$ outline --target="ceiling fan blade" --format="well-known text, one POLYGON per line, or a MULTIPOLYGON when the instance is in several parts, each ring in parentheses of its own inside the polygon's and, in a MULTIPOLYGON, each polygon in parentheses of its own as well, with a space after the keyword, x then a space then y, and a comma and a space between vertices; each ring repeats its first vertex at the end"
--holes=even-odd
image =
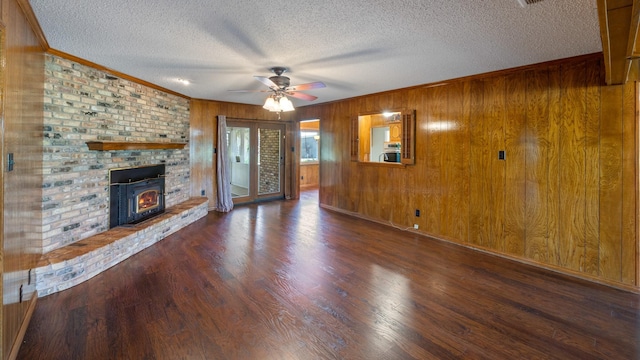
POLYGON ((227 90, 230 92, 270 92, 273 90, 227 90))
POLYGON ((310 101, 317 99, 317 97, 315 96, 303 93, 287 91, 286 94, 299 99, 310 101))
POLYGON ((276 84, 271 80, 267 77, 261 76, 254 76, 257 80, 261 82, 270 88, 277 89, 279 88, 277 84, 276 84))
POLYGON ((291 86, 286 89, 289 91, 296 91, 314 89, 327 87, 324 83, 320 82, 313 82, 311 83, 301 84, 299 85, 291 86))

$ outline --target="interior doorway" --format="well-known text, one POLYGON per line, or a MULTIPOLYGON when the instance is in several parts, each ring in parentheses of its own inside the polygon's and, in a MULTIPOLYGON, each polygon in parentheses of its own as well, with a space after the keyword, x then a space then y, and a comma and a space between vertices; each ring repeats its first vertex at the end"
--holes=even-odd
POLYGON ((230 168, 232 197, 234 204, 248 203, 261 200, 284 199, 284 144, 285 124, 269 124, 227 119, 227 135, 228 161, 230 168))
POLYGON ((300 177, 299 182, 301 190, 318 189, 320 180, 320 168, 319 164, 320 154, 320 123, 319 119, 313 119, 311 120, 304 120, 300 122, 300 177))

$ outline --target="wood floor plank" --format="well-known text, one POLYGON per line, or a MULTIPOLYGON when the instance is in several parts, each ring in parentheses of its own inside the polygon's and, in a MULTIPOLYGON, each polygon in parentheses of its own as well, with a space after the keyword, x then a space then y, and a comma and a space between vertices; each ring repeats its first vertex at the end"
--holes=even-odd
POLYGON ((639 354, 640 301, 638 295, 583 281, 426 237, 328 211, 318 206, 317 190, 302 192, 301 200, 239 206, 227 214, 213 213, 88 281, 67 290, 39 299, 18 359, 481 359, 636 359, 639 354))

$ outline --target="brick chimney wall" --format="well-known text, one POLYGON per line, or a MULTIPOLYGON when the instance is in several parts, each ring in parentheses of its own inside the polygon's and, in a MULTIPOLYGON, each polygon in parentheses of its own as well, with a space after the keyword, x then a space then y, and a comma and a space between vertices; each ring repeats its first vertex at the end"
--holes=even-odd
POLYGON ((166 167, 166 206, 170 207, 189 199, 190 176, 189 169, 189 148, 174 150, 88 151, 86 141, 175 142, 187 142, 189 135, 189 100, 113 76, 108 73, 52 55, 46 55, 45 68, 45 80, 43 142, 44 147, 42 217, 42 254, 108 230, 109 224, 109 169, 159 164, 164 163, 166 167))

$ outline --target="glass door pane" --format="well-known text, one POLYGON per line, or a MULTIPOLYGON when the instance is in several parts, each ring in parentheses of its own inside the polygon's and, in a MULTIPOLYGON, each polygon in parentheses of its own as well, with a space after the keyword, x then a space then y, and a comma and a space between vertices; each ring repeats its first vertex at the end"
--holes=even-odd
POLYGON ((249 127, 227 127, 228 162, 230 165, 232 194, 232 198, 245 197, 250 196, 251 180, 250 172, 251 158, 251 132, 249 127))
POLYGON ((243 120, 227 120, 227 126, 228 162, 230 165, 232 196, 234 204, 239 204, 262 200, 284 198, 284 177, 282 173, 284 169, 284 142, 285 126, 281 124, 267 124, 243 120))
POLYGON ((282 146, 281 142, 282 136, 282 130, 278 128, 264 128, 258 128, 258 195, 267 195, 278 194, 282 192, 281 179, 281 173, 283 162, 282 146))

